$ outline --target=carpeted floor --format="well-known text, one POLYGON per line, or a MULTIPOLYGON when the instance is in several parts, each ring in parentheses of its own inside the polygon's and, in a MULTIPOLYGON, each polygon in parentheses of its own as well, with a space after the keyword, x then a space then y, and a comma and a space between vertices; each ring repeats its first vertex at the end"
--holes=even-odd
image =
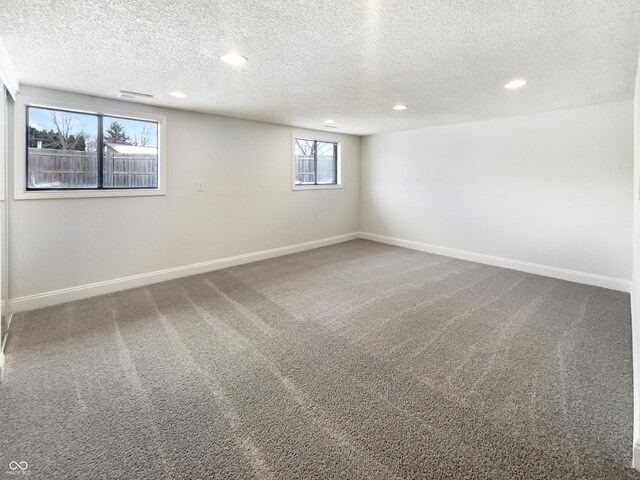
POLYGON ((31 478, 62 479, 193 479, 298 478, 339 479, 449 478, 500 479, 639 478, 631 469, 632 373, 629 298, 626 294, 359 240, 307 252, 17 315, 11 326, 6 367, 0 388, 0 474, 14 479, 8 463, 26 461, 31 478))

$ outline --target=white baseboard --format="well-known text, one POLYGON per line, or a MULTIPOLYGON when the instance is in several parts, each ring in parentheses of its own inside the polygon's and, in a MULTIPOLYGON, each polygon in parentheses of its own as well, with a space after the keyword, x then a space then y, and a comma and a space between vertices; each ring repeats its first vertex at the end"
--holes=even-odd
POLYGON ((564 280, 626 292, 631 292, 631 281, 617 278, 566 269, 488 255, 418 242, 364 232, 359 232, 359 238, 426 252, 510 269, 564 280))
POLYGON ((18 312, 31 310, 114 292, 193 275, 290 254, 348 241, 358 238, 357 232, 343 235, 286 246, 255 252, 177 267, 84 285, 10 299, 8 303, 9 312, 18 312))
POLYGON ((224 258, 104 281, 9 299, 7 307, 8 311, 13 313, 40 308, 165 281, 276 257, 339 243, 359 238, 421 251, 547 276, 560 279, 627 292, 631 290, 631 281, 526 262, 407 240, 364 232, 357 232, 348 234, 224 258))
POLYGON ((640 446, 636 443, 634 443, 633 447, 633 451, 632 466, 634 469, 640 471, 640 446))

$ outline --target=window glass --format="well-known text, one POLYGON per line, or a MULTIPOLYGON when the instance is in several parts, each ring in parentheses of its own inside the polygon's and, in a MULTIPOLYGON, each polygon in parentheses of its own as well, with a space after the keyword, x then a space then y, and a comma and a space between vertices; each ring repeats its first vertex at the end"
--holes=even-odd
POLYGON ((158 189, 159 157, 158 146, 159 124, 155 121, 133 119, 29 106, 27 110, 28 123, 27 140, 27 190, 114 189, 158 189))
POLYGON ((296 175, 295 184, 315 184, 316 179, 315 174, 315 142, 311 140, 300 139, 296 138, 295 141, 295 149, 296 175))
POLYGON ((317 142, 317 184, 337 184, 337 143, 317 142))
POLYGON ((103 188, 157 188, 158 184, 158 124, 155 122, 103 116, 103 188))
POLYGON ((98 168, 96 142, 98 127, 98 117, 94 115, 33 107, 28 107, 27 155, 27 187, 33 189, 75 189, 98 188, 98 168))
POLYGON ((295 185, 338 185, 338 143, 334 142, 326 142, 314 140, 295 138, 294 143, 295 156, 294 154, 295 181, 295 185))

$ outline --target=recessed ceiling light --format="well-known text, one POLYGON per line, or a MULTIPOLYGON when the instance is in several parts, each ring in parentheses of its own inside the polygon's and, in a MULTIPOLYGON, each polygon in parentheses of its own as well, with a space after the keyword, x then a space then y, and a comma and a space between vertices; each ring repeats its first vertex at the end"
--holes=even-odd
POLYGON ((326 124, 333 124, 337 123, 335 121, 331 119, 328 119, 323 122, 326 124))
POLYGON ((220 59, 224 62, 231 65, 241 65, 247 63, 247 58, 239 54, 229 53, 231 54, 226 54, 221 56, 220 59))
POLYGON ((511 81, 504 85, 505 90, 506 89, 515 89, 522 88, 527 82, 526 80, 519 78, 521 79, 515 79, 511 81))
POLYGON ((398 104, 393 107, 393 110, 401 111, 402 110, 406 110, 408 107, 406 105, 402 104, 398 104))
POLYGON ((187 96, 188 95, 184 93, 179 91, 173 91, 175 92, 171 92, 170 95, 177 98, 186 98, 187 96))

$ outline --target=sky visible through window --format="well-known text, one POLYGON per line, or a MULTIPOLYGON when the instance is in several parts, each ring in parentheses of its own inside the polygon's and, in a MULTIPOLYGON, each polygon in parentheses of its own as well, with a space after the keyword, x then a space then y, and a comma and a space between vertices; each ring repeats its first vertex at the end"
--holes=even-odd
MULTIPOLYGON (((45 108, 29 107, 29 126, 39 130, 56 131, 56 127, 53 119, 52 112, 59 116, 63 116, 70 120, 71 124, 70 133, 74 135, 82 134, 88 142, 87 145, 95 145, 95 138, 97 131, 97 118, 95 115, 47 109, 45 108)), ((103 116, 103 126, 105 133, 109 128, 112 122, 117 122, 121 126, 123 131, 129 139, 126 143, 134 145, 144 143, 148 146, 157 147, 157 123, 153 122, 114 117, 103 116)))

